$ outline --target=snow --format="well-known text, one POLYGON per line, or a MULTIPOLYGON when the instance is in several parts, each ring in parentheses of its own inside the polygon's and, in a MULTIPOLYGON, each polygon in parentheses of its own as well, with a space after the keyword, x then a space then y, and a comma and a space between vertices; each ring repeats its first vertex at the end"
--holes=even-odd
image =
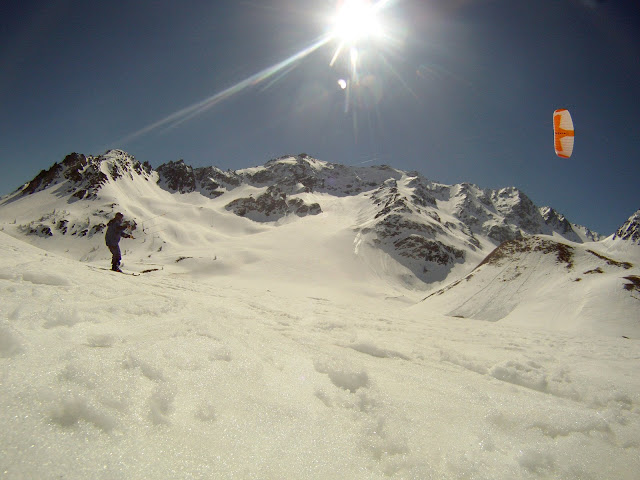
MULTIPOLYGON (((98 269, 107 265, 106 254, 88 263, 41 250, 0 232, 0 326, 1 404, 0 471, 8 479, 37 478, 183 478, 518 479, 635 479, 640 465, 640 394, 638 341, 610 335, 607 331, 569 332, 560 324, 539 326, 534 315, 520 324, 462 319, 422 310, 416 298, 382 292, 382 284, 369 277, 357 278, 358 261, 327 245, 343 266, 332 276, 336 262, 324 268, 303 247, 314 239, 292 223, 262 231, 262 241, 243 245, 246 253, 219 248, 214 256, 156 263, 159 270, 133 277, 98 269), (293 259, 278 254, 277 244, 285 244, 293 259)), ((130 269, 142 267, 132 253, 124 257, 130 269)), ((140 243, 126 246, 129 253, 144 246, 140 243)))
MULTIPOLYGON (((90 209, 43 190, 2 207, 0 217, 0 477, 10 479, 175 479, 179 478, 286 479, 636 479, 640 466, 640 326, 627 312, 638 312, 638 301, 620 287, 620 276, 638 274, 639 252, 611 239, 598 245, 607 256, 637 263, 623 273, 587 251, 596 245, 575 246, 576 263, 605 273, 589 275, 583 269, 557 273, 546 259, 532 255, 523 265, 542 267, 520 275, 504 289, 497 289, 496 271, 475 272, 472 279, 427 302, 424 290, 410 288, 409 270, 359 239, 355 226, 365 223, 372 203, 362 195, 339 197, 309 192, 299 197, 322 205, 323 214, 262 225, 225 211, 225 203, 259 190, 242 187, 212 201, 196 193, 176 196, 155 188, 154 182, 137 179, 106 185, 90 209), (107 219, 117 210, 139 222, 135 240, 122 239, 125 271, 151 271, 134 277, 111 272, 103 235, 23 236, 19 226, 48 211, 52 225, 62 219, 82 223, 82 218, 107 219)), ((502 275, 522 273, 503 269, 502 275)))

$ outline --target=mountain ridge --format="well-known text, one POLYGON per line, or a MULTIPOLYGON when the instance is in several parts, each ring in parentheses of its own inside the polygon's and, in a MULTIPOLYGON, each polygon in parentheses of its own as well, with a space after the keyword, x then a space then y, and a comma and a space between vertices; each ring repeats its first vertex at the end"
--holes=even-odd
MULTIPOLYGON (((534 235, 549 235, 573 242, 582 243, 600 240, 600 236, 587 228, 575 225, 550 207, 538 207, 519 189, 511 186, 495 190, 481 188, 471 183, 448 185, 432 181, 417 172, 406 172, 387 166, 350 167, 316 159, 306 154, 287 155, 272 159, 260 166, 226 172, 214 166, 193 168, 181 160, 163 164, 154 170, 148 162, 141 163, 125 151, 111 150, 97 157, 72 153, 2 200, 0 209, 10 204, 29 203, 29 197, 48 192, 54 196, 39 203, 44 210, 46 202, 56 203, 58 209, 39 212, 37 202, 15 228, 17 234, 46 239, 58 235, 92 238, 102 232, 110 215, 119 210, 128 210, 144 226, 158 211, 152 200, 143 209, 138 201, 160 195, 163 202, 193 202, 211 205, 217 216, 225 212, 245 218, 253 224, 277 226, 297 218, 330 215, 323 203, 339 204, 348 198, 360 199, 349 228, 356 255, 368 250, 365 262, 372 269, 389 262, 371 258, 381 255, 400 265, 407 286, 424 288, 453 280, 467 273, 501 243, 534 235), (84 206, 82 218, 74 212, 80 204, 84 206)), ((176 223, 172 235, 185 237, 179 230, 190 228, 176 223)), ((158 241, 169 242, 168 234, 158 232, 158 241)), ((92 240, 92 249, 97 250, 100 243, 92 240)), ((92 257, 85 249, 82 258, 92 257)))

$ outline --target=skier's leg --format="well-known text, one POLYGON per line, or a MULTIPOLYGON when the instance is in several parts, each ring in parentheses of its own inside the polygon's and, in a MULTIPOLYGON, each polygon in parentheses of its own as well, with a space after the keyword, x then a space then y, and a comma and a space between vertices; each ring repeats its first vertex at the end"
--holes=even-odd
POLYGON ((121 259, 121 254, 120 249, 118 245, 110 245, 109 248, 112 254, 112 270, 119 270, 120 263, 121 259))

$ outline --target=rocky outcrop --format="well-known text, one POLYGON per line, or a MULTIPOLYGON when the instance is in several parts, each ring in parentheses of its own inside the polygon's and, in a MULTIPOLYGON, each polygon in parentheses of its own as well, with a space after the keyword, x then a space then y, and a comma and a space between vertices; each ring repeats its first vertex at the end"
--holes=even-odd
POLYGON ((448 245, 436 240, 430 240, 422 236, 416 235, 410 235, 398 240, 394 243, 399 255, 416 260, 421 260, 443 266, 449 266, 455 263, 460 263, 464 261, 465 255, 464 251, 448 245))
POLYGON ((240 186, 242 182, 239 176, 233 172, 225 172, 215 167, 209 167, 193 168, 185 164, 183 160, 173 162, 169 162, 158 167, 157 171, 159 176, 158 184, 163 188, 173 193, 179 193, 183 194, 195 192, 198 192, 210 198, 215 198, 223 194, 228 190, 240 186))
POLYGON ((476 268, 486 264, 493 265, 500 265, 506 260, 510 259, 516 254, 538 252, 547 255, 554 254, 558 264, 564 264, 568 270, 573 267, 573 256, 574 248, 566 244, 544 239, 537 237, 528 237, 519 239, 507 241, 500 245, 487 256, 476 268))
POLYGON ((175 162, 171 161, 156 168, 160 178, 159 184, 170 191, 183 194, 195 191, 196 187, 196 181, 194 171, 192 167, 185 164, 182 159, 175 162))
POLYGON ((264 222, 276 221, 288 215, 296 215, 301 217, 309 215, 316 215, 322 212, 320 205, 318 203, 308 204, 299 198, 287 198, 287 194, 282 191, 279 187, 270 186, 265 193, 256 197, 252 197, 237 199, 231 202, 225 207, 228 211, 232 211, 237 215, 248 218, 255 221, 264 222))
POLYGON ((541 207, 539 210, 546 224, 556 231, 565 235, 574 233, 571 223, 562 215, 550 207, 541 207))

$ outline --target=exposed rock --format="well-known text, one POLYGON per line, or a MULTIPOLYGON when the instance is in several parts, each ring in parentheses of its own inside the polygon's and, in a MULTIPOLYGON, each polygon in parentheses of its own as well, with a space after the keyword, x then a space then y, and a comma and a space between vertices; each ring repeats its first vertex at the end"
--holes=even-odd
POLYGON ((49 237, 53 236, 51 229, 48 225, 36 224, 33 223, 29 225, 23 225, 19 227, 22 232, 26 235, 33 235, 41 237, 49 237))
POLYGON ((225 172, 215 167, 204 167, 195 169, 185 164, 183 160, 175 162, 169 162, 158 167, 159 180, 158 182, 161 187, 173 192, 184 194, 194 192, 198 192, 211 198, 215 198, 223 194, 226 189, 233 188, 241 185, 241 179, 233 172, 225 172))
POLYGON ((528 234, 547 233, 546 225, 538 209, 526 195, 515 187, 507 187, 494 192, 491 199, 496 211, 502 215, 507 223, 519 227, 523 232, 528 234))
POLYGON ((514 227, 509 225, 504 224, 502 225, 491 225, 488 230, 487 235, 491 238, 499 243, 501 243, 512 240, 522 238, 522 232, 514 227))
POLYGON ((41 171, 37 176, 26 185, 22 192, 23 195, 36 193, 35 192, 46 188, 57 180, 59 175, 64 169, 62 165, 55 163, 50 169, 41 171))
POLYGON ((562 215, 557 212, 551 207, 541 207, 540 212, 544 219, 546 224, 550 226, 555 230, 561 233, 566 234, 570 234, 574 233, 573 229, 570 222, 562 215))
POLYGON ((175 162, 171 161, 158 167, 157 171, 166 186, 170 191, 184 194, 195 191, 196 187, 196 180, 193 168, 185 164, 182 159, 175 162))
POLYGON ((573 247, 565 244, 536 237, 527 237, 525 238, 510 240, 505 242, 499 246, 480 263, 477 268, 485 264, 489 264, 500 265, 503 259, 509 259, 516 253, 540 252, 546 254, 556 253, 556 258, 558 263, 564 263, 568 269, 573 268, 573 247))
POLYGON ((299 198, 287 198, 287 195, 278 187, 273 186, 268 188, 266 192, 256 198, 252 197, 237 199, 226 205, 226 209, 233 212, 237 215, 249 218, 255 221, 275 221, 288 215, 293 214, 299 216, 316 215, 322 212, 319 204, 315 203, 311 204, 307 204, 299 198))
POLYGON ((444 266, 463 261, 465 257, 465 252, 436 240, 430 240, 424 237, 416 235, 409 235, 409 236, 395 242, 394 245, 401 256, 429 262, 444 266))

